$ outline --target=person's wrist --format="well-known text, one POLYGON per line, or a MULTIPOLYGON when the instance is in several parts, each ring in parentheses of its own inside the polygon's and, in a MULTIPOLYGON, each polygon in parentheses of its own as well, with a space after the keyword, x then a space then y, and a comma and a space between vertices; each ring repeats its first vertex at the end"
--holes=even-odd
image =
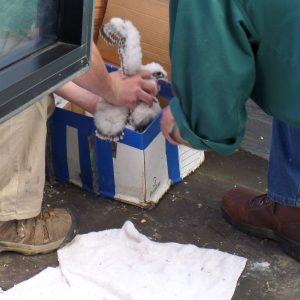
POLYGON ((108 87, 104 96, 105 100, 110 103, 117 106, 118 102, 119 95, 118 90, 119 92, 118 83, 119 85, 118 81, 120 80, 119 74, 118 76, 117 72, 113 72, 109 73, 109 78, 108 87))
POLYGON ((90 113, 93 114, 95 114, 97 110, 98 103, 103 100, 103 98, 98 96, 94 99, 94 100, 92 104, 91 105, 91 109, 90 113))
POLYGON ((190 145, 187 141, 182 138, 178 127, 175 122, 174 120, 174 123, 173 123, 171 128, 169 128, 169 134, 172 139, 178 144, 182 144, 186 146, 190 146, 190 145))
POLYGON ((107 90, 103 95, 103 99, 104 97, 105 101, 111 104, 116 105, 117 101, 116 99, 117 99, 115 91, 112 87, 108 89, 107 90))

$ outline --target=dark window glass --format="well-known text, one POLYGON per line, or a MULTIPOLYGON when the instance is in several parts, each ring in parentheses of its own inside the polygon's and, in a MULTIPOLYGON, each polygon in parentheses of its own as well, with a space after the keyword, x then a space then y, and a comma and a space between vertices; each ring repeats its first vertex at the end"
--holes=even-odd
POLYGON ((0 69, 7 66, 12 63, 54 42, 57 40, 59 5, 59 0, 0 0, 0 69))
POLYGON ((0 0, 0 123, 5 121, 51 92, 58 86, 87 70, 90 62, 90 52, 93 18, 93 0, 0 0))

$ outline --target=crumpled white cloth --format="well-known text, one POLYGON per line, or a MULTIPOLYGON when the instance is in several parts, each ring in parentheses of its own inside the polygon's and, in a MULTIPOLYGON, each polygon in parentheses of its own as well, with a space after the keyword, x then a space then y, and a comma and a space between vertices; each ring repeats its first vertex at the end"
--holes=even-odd
POLYGON ((55 269, 49 268, 33 278, 18 285, 4 293, 0 294, 1 299, 15 299, 19 296, 26 299, 26 293, 32 299, 71 299, 67 297, 84 297, 89 300, 97 299, 106 300, 227 300, 232 298, 236 287, 237 281, 245 266, 247 259, 216 250, 202 249, 192 245, 184 245, 176 243, 162 243, 154 242, 138 232, 130 221, 127 221, 121 229, 115 229, 79 235, 69 244, 62 249, 58 251, 59 267, 55 269))

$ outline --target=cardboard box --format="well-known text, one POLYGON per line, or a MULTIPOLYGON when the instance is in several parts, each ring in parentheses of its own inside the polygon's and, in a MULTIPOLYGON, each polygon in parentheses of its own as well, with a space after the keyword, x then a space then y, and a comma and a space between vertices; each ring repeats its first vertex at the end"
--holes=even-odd
POLYGON ((108 0, 95 0, 94 5, 94 29, 93 38, 94 42, 97 42, 98 37, 99 33, 99 29, 101 25, 102 24, 106 9, 107 3, 108 0))
MULTIPOLYGON (((170 77, 169 44, 169 0, 109 0, 107 6, 103 22, 104 25, 107 22, 113 17, 118 17, 130 20, 137 28, 140 32, 141 36, 141 45, 143 53, 143 63, 146 64, 152 62, 160 63, 166 70, 170 77)), ((120 62, 117 50, 115 47, 108 45, 99 35, 97 45, 104 60, 110 63, 118 65, 120 62)))
MULTIPOLYGON (((142 207, 151 207, 158 203, 160 199, 172 184, 180 181, 200 166, 204 160, 204 152, 196 150, 183 146, 178 147, 170 144, 163 136, 160 129, 160 115, 156 117, 150 125, 141 133, 125 128, 123 139, 118 142, 109 142, 96 137, 93 118, 85 115, 81 110, 69 104, 62 108, 57 107, 50 123, 52 147, 53 176, 58 180, 72 183, 88 191, 142 207)), ((161 89, 161 95, 167 98, 172 98, 171 89, 168 84, 164 84, 161 89)), ((109 70, 116 68, 108 66, 109 70)))

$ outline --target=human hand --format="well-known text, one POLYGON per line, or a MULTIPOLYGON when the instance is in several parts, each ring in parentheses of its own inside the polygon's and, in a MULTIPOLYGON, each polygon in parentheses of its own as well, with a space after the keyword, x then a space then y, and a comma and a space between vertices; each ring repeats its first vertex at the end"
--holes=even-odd
POLYGON ((172 112, 169 106, 165 108, 164 108, 161 120, 161 129, 164 135, 168 141, 172 144, 177 145, 182 144, 186 146, 190 147, 190 144, 185 140, 181 137, 179 130, 177 126, 172 112))
POLYGON ((133 76, 127 77, 123 77, 120 71, 112 72, 111 71, 110 75, 112 82, 113 93, 110 97, 106 97, 105 100, 110 103, 119 106, 125 106, 132 110, 134 109, 138 101, 142 101, 151 107, 153 100, 153 95, 156 95, 157 91, 157 87, 154 83, 147 80, 151 78, 151 73, 146 71, 141 71, 133 76))

